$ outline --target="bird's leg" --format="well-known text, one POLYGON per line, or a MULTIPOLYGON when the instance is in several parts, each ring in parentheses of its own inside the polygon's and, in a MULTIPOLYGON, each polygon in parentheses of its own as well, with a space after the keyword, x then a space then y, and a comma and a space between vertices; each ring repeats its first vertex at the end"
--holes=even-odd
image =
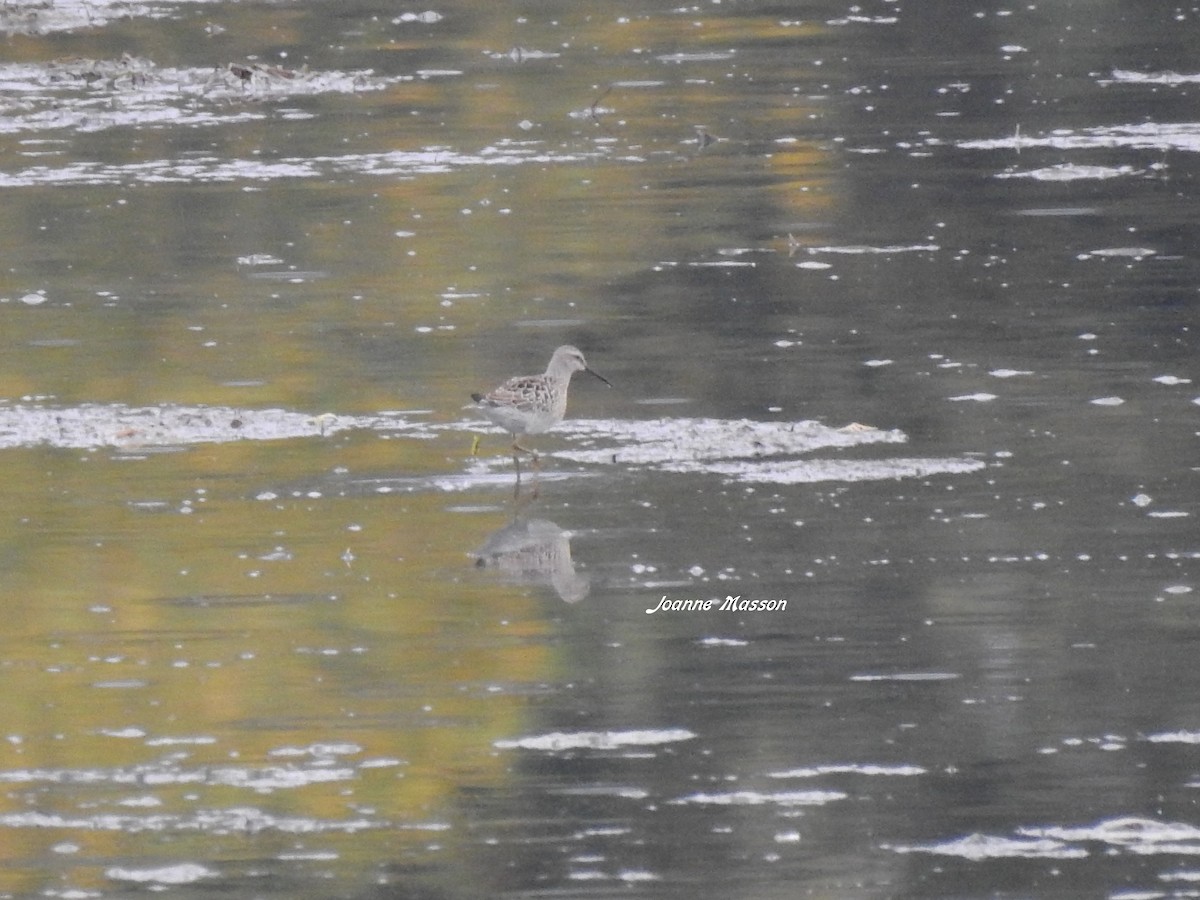
POLYGON ((524 453, 530 456, 536 468, 540 463, 539 456, 535 451, 523 446, 516 440, 513 441, 512 447, 514 454, 514 459, 516 459, 518 453, 524 453))
POLYGON ((481 441, 481 436, 475 435, 473 439, 471 450, 471 456, 473 457, 477 456, 478 451, 481 441))
POLYGON ((540 458, 536 451, 530 449, 520 445, 518 441, 514 439, 513 446, 515 460, 518 452, 528 454, 531 458, 532 463, 535 470, 540 470, 540 458))
POLYGON ((515 483, 513 495, 514 506, 517 511, 531 503, 537 499, 539 495, 540 485, 535 477, 531 490, 527 488, 523 493, 522 490, 522 485, 519 480, 515 483))

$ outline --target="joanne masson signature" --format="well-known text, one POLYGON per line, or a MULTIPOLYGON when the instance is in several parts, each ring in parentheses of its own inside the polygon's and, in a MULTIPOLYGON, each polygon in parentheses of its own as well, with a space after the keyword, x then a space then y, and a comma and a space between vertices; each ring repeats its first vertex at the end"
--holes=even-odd
POLYGON ((728 595, 724 599, 716 598, 705 599, 697 598, 668 598, 664 594, 655 606, 645 610, 647 614, 662 612, 720 611, 724 612, 781 611, 786 610, 788 601, 784 599, 754 599, 728 595))

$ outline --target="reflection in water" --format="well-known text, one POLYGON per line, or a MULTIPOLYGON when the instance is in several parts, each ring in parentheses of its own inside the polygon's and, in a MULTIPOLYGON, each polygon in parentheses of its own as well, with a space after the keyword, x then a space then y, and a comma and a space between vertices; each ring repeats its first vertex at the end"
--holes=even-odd
POLYGON ((563 601, 574 604, 587 596, 590 590, 590 581, 587 576, 577 573, 572 560, 570 543, 571 533, 545 519, 523 519, 518 517, 508 524, 492 533, 479 548, 472 553, 478 566, 495 569, 508 579, 518 583, 537 584, 549 583, 563 601))

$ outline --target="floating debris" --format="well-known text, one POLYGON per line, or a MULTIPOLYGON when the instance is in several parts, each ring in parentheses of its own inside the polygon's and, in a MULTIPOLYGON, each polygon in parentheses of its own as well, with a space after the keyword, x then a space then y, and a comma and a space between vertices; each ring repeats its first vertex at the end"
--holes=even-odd
POLYGON ((697 735, 689 730, 680 728, 594 732, 558 732, 507 740, 496 740, 492 745, 499 749, 519 749, 542 750, 555 752, 564 750, 587 749, 609 750, 629 746, 651 746, 695 739, 697 735))
MULTIPOLYGON (((819 450, 847 450, 878 444, 906 443, 905 433, 855 423, 837 428, 812 421, 786 422, 679 417, 642 420, 565 420, 556 431, 576 446, 544 455, 587 465, 618 465, 681 474, 708 473, 737 482, 793 484, 833 481, 851 482, 972 473, 987 465, 973 457, 812 459, 802 457, 819 450)), ((430 440, 447 431, 479 433, 491 430, 491 424, 480 421, 439 424, 416 419, 423 411, 387 411, 372 415, 311 414, 292 410, 170 405, 149 407, 103 404, 57 407, 28 402, 9 405, 0 402, 0 449, 42 446, 85 449, 114 448, 123 453, 141 455, 177 451, 196 444, 326 437, 352 429, 402 434, 406 438, 430 440)), ((493 467, 509 464, 509 455, 472 459, 470 472, 404 481, 404 489, 464 490, 508 481, 490 473, 493 467)), ((558 477, 576 477, 578 473, 559 473, 558 477)), ((556 477, 555 473, 543 472, 543 479, 556 477)))
MULTIPOLYGON (((42 63, 0 63, 0 98, 19 98, 19 102, 4 103, 0 123, 0 133, 44 132, 55 129, 92 132, 127 126, 158 128, 182 125, 218 125, 268 118, 270 111, 249 109, 246 101, 286 100, 299 96, 376 91, 413 79, 413 75, 384 77, 367 70, 346 72, 293 69, 253 62, 194 68, 159 66, 151 60, 126 54, 116 59, 71 58, 42 63)), ((289 110, 291 118, 305 114, 289 110)))
POLYGON ((36 405, 0 405, 0 448, 43 446, 66 448, 158 448, 246 440, 267 440, 328 435, 349 429, 368 428, 387 430, 407 428, 409 423, 397 417, 385 415, 367 417, 316 415, 278 409, 258 410, 240 410, 224 407, 185 406, 131 407, 119 404, 86 404, 82 406, 59 408, 36 405))
POLYGON ((680 417, 646 420, 567 420, 559 430, 585 439, 594 448, 562 451, 548 455, 577 462, 643 467, 681 474, 705 473, 744 483, 800 484, 834 481, 856 482, 970 473, 986 468, 982 460, 966 457, 932 458, 813 459, 800 457, 821 450, 847 450, 871 445, 906 443, 908 437, 900 430, 884 430, 854 422, 838 429, 815 421, 773 422, 680 417))
POLYGON ((768 422, 749 420, 679 417, 642 420, 569 420, 561 429, 599 445, 593 449, 563 451, 553 455, 580 462, 644 465, 686 464, 709 460, 751 459, 810 453, 816 449, 845 448, 877 443, 904 443, 908 438, 898 430, 887 431, 874 428, 838 429, 813 421, 768 422))
POLYGON ((1077 164, 1059 164, 1051 166, 1027 171, 1010 170, 996 174, 995 178, 1027 178, 1032 180, 1048 182, 1063 182, 1079 180, 1102 180, 1143 174, 1143 170, 1137 169, 1128 165, 1114 166, 1081 165, 1077 164))

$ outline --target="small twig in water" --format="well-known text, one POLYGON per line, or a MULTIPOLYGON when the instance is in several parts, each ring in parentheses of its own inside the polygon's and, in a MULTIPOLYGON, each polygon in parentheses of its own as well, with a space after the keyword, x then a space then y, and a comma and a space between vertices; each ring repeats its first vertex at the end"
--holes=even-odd
POLYGON ((593 100, 589 107, 589 117, 595 120, 599 118, 598 108, 601 102, 612 90, 612 85, 609 85, 604 91, 593 100))

